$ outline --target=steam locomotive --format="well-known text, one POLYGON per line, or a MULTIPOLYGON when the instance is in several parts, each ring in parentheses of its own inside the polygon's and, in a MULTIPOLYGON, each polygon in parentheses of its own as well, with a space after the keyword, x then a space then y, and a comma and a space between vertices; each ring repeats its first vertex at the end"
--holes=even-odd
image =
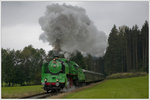
POLYGON ((42 82, 44 90, 48 92, 51 91, 56 90, 58 91, 64 88, 71 88, 73 86, 81 86, 87 83, 99 81, 104 79, 104 75, 102 73, 98 73, 91 71, 85 70, 80 68, 78 64, 73 61, 70 61, 64 58, 60 58, 56 57, 48 63, 44 63, 42 66, 41 82, 42 82))

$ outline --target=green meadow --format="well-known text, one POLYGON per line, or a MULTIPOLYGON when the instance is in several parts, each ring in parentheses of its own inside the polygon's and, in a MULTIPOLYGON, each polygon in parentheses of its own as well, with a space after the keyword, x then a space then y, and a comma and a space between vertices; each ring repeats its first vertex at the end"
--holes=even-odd
MULTIPOLYGON (((112 79, 106 80, 97 85, 95 85, 91 87, 83 89, 81 91, 69 93, 63 97, 61 98, 75 99, 79 99, 79 98, 83 99, 94 98, 96 99, 101 98, 109 98, 107 99, 114 98, 123 98, 127 99, 132 98, 132 99, 136 98, 143 99, 148 98, 148 76, 143 76, 141 77, 126 78, 120 79, 112 79)), ((42 89, 42 85, 35 85, 33 86, 27 86, 9 87, 3 87, 1 88, 2 92, 2 98, 20 98, 26 96, 37 94, 45 91, 42 89)))
POLYGON ((18 98, 32 95, 37 94, 45 91, 42 89, 42 85, 35 85, 33 86, 25 86, 11 87, 2 87, 1 89, 2 93, 1 91, 2 95, 2 98, 18 98))
POLYGON ((132 99, 136 98, 143 99, 148 98, 148 93, 149 95, 148 91, 149 87, 148 89, 148 76, 143 76, 141 77, 126 78, 122 79, 114 79, 106 80, 103 82, 95 86, 93 86, 89 88, 87 88, 77 92, 70 93, 64 96, 63 98, 74 99, 79 99, 79 98, 83 99, 94 98, 96 99, 101 98, 110 99, 115 98, 119 99, 119 98, 123 99, 123 98, 127 99, 132 98, 132 99))

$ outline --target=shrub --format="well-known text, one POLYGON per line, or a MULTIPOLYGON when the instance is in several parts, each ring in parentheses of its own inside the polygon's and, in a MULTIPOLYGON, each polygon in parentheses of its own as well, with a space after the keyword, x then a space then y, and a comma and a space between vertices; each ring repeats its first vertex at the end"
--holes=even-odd
POLYGON ((144 76, 148 74, 145 72, 128 72, 126 73, 117 73, 107 76, 106 79, 113 79, 124 78, 128 78, 133 77, 144 76))

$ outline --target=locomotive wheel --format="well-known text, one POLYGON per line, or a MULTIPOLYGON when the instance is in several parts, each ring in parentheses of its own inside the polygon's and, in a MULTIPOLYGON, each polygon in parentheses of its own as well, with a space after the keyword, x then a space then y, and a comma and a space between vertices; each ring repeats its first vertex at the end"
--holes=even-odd
POLYGON ((86 86, 86 83, 84 82, 83 81, 81 85, 83 86, 86 86))
POLYGON ((49 93, 48 89, 47 92, 48 93, 49 93))
POLYGON ((74 82, 75 86, 79 87, 80 85, 78 80, 75 80, 74 82))
POLYGON ((60 92, 60 89, 56 89, 56 93, 60 92))
POLYGON ((69 77, 67 81, 67 86, 66 87, 67 89, 72 87, 73 85, 73 81, 71 77, 69 77))
POLYGON ((67 89, 71 86, 68 86, 71 84, 69 83, 71 82, 67 81, 66 89, 67 89))
POLYGON ((51 90, 47 90, 47 93, 53 92, 51 90))
POLYGON ((69 87, 71 88, 73 86, 73 82, 72 78, 69 78, 69 87))

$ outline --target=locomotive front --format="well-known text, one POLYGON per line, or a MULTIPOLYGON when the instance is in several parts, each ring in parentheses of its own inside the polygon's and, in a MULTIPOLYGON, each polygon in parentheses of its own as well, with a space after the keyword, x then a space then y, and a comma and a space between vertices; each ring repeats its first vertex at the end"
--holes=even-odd
POLYGON ((44 86, 44 91, 45 89, 48 93, 49 90, 59 90, 63 88, 64 88, 65 84, 66 77, 65 70, 65 66, 63 62, 64 61, 59 60, 58 58, 54 58, 53 60, 48 63, 44 64, 43 63, 42 69, 43 73, 42 71, 42 81, 41 81, 44 86))

